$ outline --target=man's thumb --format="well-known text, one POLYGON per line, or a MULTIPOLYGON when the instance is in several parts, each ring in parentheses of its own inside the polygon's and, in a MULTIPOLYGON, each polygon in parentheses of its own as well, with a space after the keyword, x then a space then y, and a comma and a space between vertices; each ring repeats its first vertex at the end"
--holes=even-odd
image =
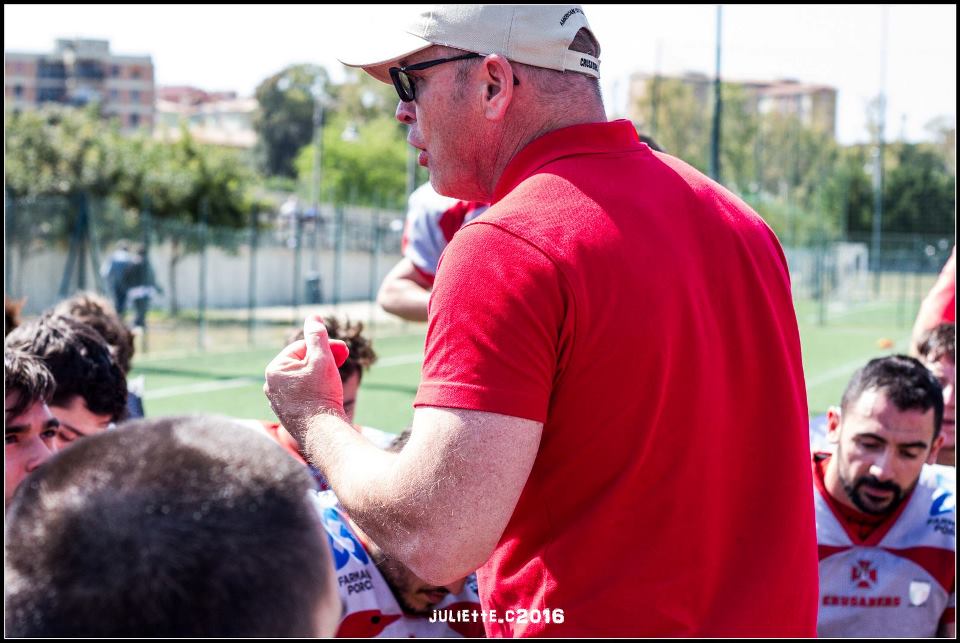
POLYGON ((328 334, 325 326, 321 318, 312 314, 305 319, 304 328, 304 338, 307 344, 309 351, 316 354, 324 351, 325 345, 329 345, 336 364, 338 367, 342 365, 348 357, 349 351, 345 343, 339 340, 329 340, 328 334))

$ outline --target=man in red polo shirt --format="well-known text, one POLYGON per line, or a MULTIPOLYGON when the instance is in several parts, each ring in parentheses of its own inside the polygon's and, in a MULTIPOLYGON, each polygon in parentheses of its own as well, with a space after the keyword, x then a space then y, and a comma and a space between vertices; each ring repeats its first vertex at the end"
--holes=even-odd
POLYGON ((384 549, 429 582, 443 584, 478 567, 479 588, 488 636, 813 636, 817 609, 817 557, 800 346, 786 263, 775 235, 741 200, 678 159, 649 150, 628 121, 606 122, 599 89, 599 47, 579 6, 454 5, 427 10, 399 39, 367 39, 384 50, 344 60, 395 86, 401 101, 396 111, 440 195, 491 203, 490 209, 456 233, 440 264, 430 305, 425 358, 410 442, 399 455, 383 453, 364 443, 342 418, 334 357, 344 347, 329 343, 317 319, 306 320, 306 342, 281 353, 267 368, 266 392, 278 415, 325 474, 352 518, 384 549))

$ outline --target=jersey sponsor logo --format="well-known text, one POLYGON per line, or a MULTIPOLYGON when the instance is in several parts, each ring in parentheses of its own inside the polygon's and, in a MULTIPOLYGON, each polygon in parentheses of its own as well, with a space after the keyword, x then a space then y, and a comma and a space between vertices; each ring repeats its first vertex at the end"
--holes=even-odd
POLYGON ((955 522, 953 519, 945 517, 932 517, 927 520, 927 525, 937 532, 939 532, 947 536, 952 537, 955 535, 955 522))
POLYGON ((909 596, 910 604, 914 606, 919 606, 924 604, 930 596, 931 590, 931 582, 916 580, 910 582, 909 589, 909 596))
POLYGON ((878 582, 878 574, 877 569, 873 567, 870 561, 866 560, 859 560, 851 569, 851 579, 855 584, 857 588, 866 589, 870 589, 878 582))
POLYGON ((934 517, 955 511, 956 507, 956 500, 955 495, 945 490, 942 490, 941 494, 936 497, 931 505, 930 516, 934 517))
POLYGON ((369 564, 369 558, 361 545, 342 521, 336 510, 327 507, 323 511, 322 520, 330 542, 337 572, 344 567, 352 556, 364 565, 369 564))
POLYGON ((338 576, 338 583, 341 588, 346 587, 348 595, 365 591, 373 590, 373 584, 371 574, 365 569, 359 571, 351 572, 348 574, 338 576))

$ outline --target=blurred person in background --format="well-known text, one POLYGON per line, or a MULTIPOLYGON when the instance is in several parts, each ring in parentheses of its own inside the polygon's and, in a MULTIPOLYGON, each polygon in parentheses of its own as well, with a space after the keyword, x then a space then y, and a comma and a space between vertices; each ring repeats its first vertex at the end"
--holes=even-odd
POLYGON ((442 253, 456 232, 464 225, 481 215, 489 207, 482 203, 463 201, 439 195, 428 182, 414 191, 409 198, 408 209, 401 246, 403 257, 386 276, 379 289, 377 300, 384 310, 407 320, 423 322, 427 320, 427 306, 442 253))
POLYGON ((40 359, 22 350, 5 346, 4 357, 5 374, 4 378, 5 396, 5 464, 4 507, 6 511, 17 488, 28 475, 49 459, 56 450, 54 441, 60 424, 51 413, 47 403, 53 394, 55 387, 53 377, 40 359))
POLYGON ((155 274, 149 260, 147 247, 142 244, 137 244, 131 263, 124 270, 121 281, 134 308, 135 313, 134 328, 143 329, 146 325, 146 316, 154 296, 163 292, 156 280, 155 274))
POLYGON ((108 344, 117 363, 127 380, 128 387, 127 408, 127 420, 144 417, 142 394, 143 390, 143 377, 134 381, 129 378, 132 359, 135 353, 134 336, 106 298, 91 292, 81 292, 57 304, 53 310, 53 314, 70 317, 88 325, 97 331, 108 344))
POLYGON ((50 409, 60 422, 60 429, 56 439, 57 449, 63 449, 79 438, 105 431, 125 418, 127 399, 126 379, 107 343, 94 328, 77 320, 47 312, 36 320, 19 327, 6 338, 6 347, 21 349, 40 358, 53 376, 56 388, 50 402, 50 409))
POLYGON ((123 429, 94 436, 59 454, 25 482, 11 505, 6 526, 4 634, 14 637, 166 637, 332 637, 342 612, 327 544, 307 473, 266 438, 215 415, 135 420, 123 429))
POLYGON ((941 387, 930 371, 914 358, 896 355, 872 360, 854 374, 843 395, 840 408, 828 411, 827 438, 834 446, 834 453, 817 452, 813 457, 817 533, 820 556, 820 604, 817 630, 820 637, 910 637, 955 636, 955 483, 941 471, 925 463, 934 460, 945 439, 941 432, 943 399, 941 387))
POLYGON ((954 246, 948 259, 934 285, 921 304, 912 332, 911 355, 918 355, 918 347, 924 333, 945 322, 950 323, 955 323, 956 305, 956 246, 954 246))
POLYGON ((127 295, 129 287, 125 284, 124 275, 133 261, 133 256, 130 252, 130 246, 127 240, 122 239, 117 241, 114 250, 101 266, 100 275, 103 279, 106 287, 114 300, 116 310, 122 319, 126 310, 127 295))
POLYGON ((956 328, 954 323, 943 323, 927 331, 920 336, 918 346, 919 358, 937 378, 943 388, 944 408, 942 431, 944 442, 935 460, 937 464, 955 467, 955 437, 956 369, 956 328))

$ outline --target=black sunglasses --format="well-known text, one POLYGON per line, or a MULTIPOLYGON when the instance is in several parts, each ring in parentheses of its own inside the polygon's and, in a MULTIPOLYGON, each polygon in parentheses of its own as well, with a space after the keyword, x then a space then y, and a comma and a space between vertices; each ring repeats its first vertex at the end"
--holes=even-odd
MULTIPOLYGON (((448 62, 483 57, 483 55, 476 53, 468 53, 462 55, 446 58, 427 61, 403 67, 390 67, 388 70, 394 86, 401 101, 406 102, 414 101, 416 96, 414 77, 408 74, 408 72, 415 71, 420 71, 441 64, 448 62)), ((519 85, 519 81, 514 75, 514 85, 519 85)))

